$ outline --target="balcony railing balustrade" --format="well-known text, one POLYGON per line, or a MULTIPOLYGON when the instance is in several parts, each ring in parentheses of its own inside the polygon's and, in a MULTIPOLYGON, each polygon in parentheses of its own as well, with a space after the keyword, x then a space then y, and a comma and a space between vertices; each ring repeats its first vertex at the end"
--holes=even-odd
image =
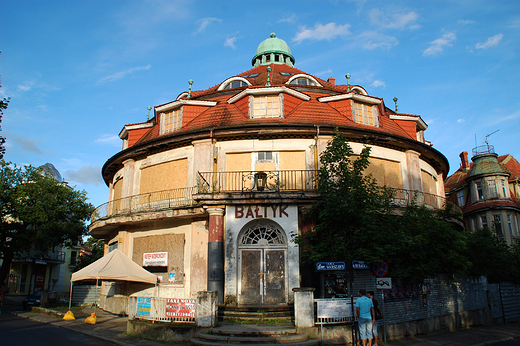
MULTIPOLYGON (((197 201, 193 198, 193 194, 203 194, 267 192, 317 192, 317 170, 285 170, 283 171, 247 171, 225 172, 199 172, 197 176, 197 186, 193 187, 167 190, 131 196, 107 202, 97 208, 91 215, 91 222, 111 217, 142 212, 156 211, 166 209, 175 209, 198 205, 197 201)), ((393 201, 396 206, 403 207, 414 204, 419 205, 425 205, 435 209, 442 209, 447 202, 445 198, 437 195, 412 190, 394 189, 393 201)), ((459 208, 455 204, 454 208, 459 208)))

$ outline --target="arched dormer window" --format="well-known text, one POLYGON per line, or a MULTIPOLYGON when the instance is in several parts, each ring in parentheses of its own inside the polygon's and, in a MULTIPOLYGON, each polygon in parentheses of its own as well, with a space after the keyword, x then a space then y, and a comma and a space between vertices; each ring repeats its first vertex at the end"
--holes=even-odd
POLYGON ((351 88, 352 91, 357 94, 362 95, 368 95, 368 93, 363 89, 359 87, 355 87, 355 86, 351 88))
POLYGON ((176 100, 179 100, 183 98, 187 98, 189 94, 187 93, 189 92, 184 92, 182 93, 178 96, 176 100))
POLYGON ((291 77, 286 84, 294 85, 298 85, 315 86, 321 87, 321 85, 316 79, 311 76, 303 74, 298 74, 291 77))
POLYGON ((244 78, 240 77, 234 77, 227 80, 220 85, 218 89, 219 91, 222 90, 236 88, 247 86, 251 86, 251 83, 244 78))

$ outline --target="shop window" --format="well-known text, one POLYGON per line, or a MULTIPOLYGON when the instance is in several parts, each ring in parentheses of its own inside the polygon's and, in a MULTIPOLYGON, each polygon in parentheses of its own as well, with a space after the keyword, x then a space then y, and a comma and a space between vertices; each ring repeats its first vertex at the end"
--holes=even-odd
POLYGON ((162 113, 162 114, 161 124, 162 134, 164 134, 175 131, 180 129, 182 125, 182 108, 180 108, 166 113, 162 113))
POLYGON ((250 118, 279 118, 283 117, 283 93, 278 95, 270 95, 254 96, 250 96, 250 118))
POLYGON ((377 107, 356 102, 353 102, 353 121, 357 123, 367 125, 374 126, 378 127, 378 114, 377 107))

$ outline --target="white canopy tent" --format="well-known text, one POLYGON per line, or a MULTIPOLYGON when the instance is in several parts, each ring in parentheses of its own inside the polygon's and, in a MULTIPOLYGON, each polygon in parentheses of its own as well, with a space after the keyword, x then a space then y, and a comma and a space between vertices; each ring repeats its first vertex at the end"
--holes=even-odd
POLYGON ((83 281, 96 280, 96 288, 98 280, 113 281, 121 281, 142 282, 157 285, 157 276, 146 270, 133 261, 118 249, 115 249, 105 256, 104 256, 88 266, 71 275, 71 286, 69 302, 69 311, 70 307, 72 294, 72 283, 76 281, 83 281))

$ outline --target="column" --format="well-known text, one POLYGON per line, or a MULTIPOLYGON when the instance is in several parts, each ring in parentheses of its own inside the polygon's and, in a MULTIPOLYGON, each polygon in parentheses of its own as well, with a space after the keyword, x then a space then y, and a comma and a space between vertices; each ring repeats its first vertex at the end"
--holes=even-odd
POLYGON ((207 211, 209 215, 208 246, 208 276, 207 291, 217 291, 217 303, 224 303, 224 251, 223 247, 224 237, 223 221, 224 209, 220 208, 208 208, 207 211))

